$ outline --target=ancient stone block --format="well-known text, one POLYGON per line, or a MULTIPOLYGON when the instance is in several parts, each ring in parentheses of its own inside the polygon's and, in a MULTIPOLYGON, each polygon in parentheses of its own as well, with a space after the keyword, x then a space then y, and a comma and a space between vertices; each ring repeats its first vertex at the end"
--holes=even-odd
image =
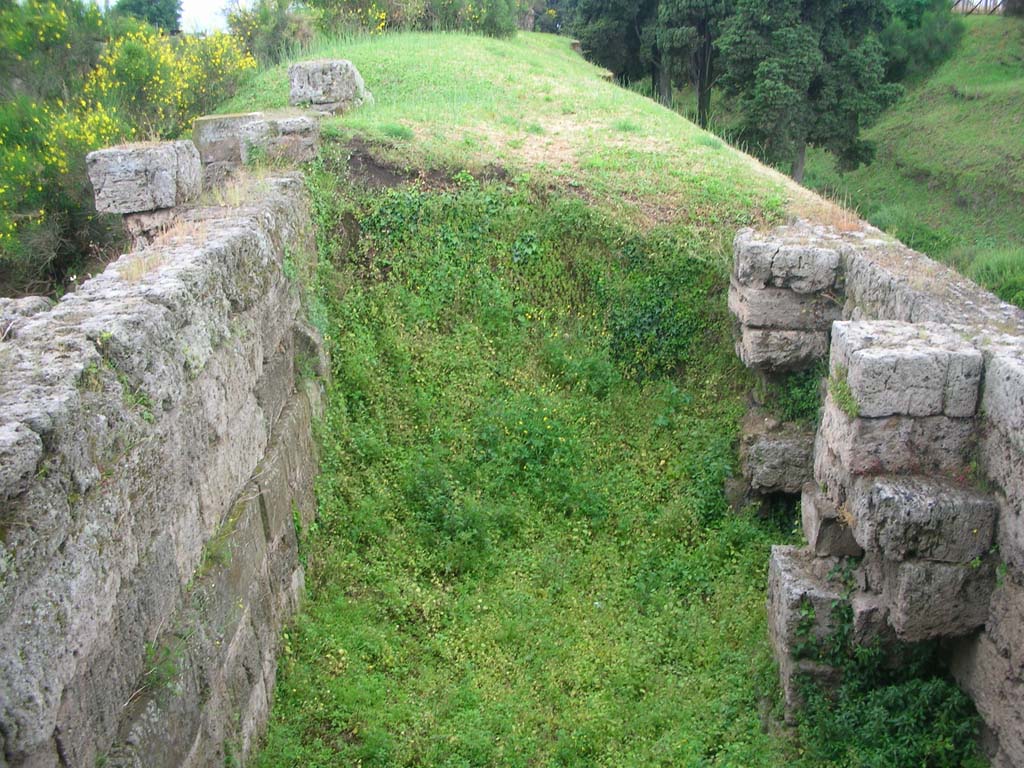
POLYGON ((988 614, 989 599, 994 586, 994 568, 991 562, 983 561, 965 565, 913 560, 896 563, 887 561, 884 594, 889 611, 890 623, 901 641, 910 642, 963 636, 983 625, 988 614))
POLYGON ((741 463, 744 475, 754 493, 771 493, 778 492, 796 494, 811 477, 813 472, 812 458, 814 435, 811 431, 792 424, 780 423, 758 408, 749 412, 743 423, 741 443, 741 463))
POLYGON ((839 407, 830 392, 826 399, 819 431, 823 443, 835 454, 845 471, 852 475, 889 474, 950 474, 963 477, 971 459, 976 440, 976 423, 974 419, 937 416, 918 418, 895 416, 883 418, 868 418, 852 417, 839 407))
POLYGON ((852 485, 852 477, 837 455, 832 451, 825 440, 825 436, 819 426, 815 438, 813 478, 821 494, 837 507, 843 505, 846 501, 848 488, 852 485))
POLYGON ((831 298, 821 294, 800 294, 788 289, 768 288, 752 288, 740 285, 734 277, 730 283, 728 298, 729 309, 741 324, 752 327, 769 328, 781 330, 828 330, 833 322, 841 318, 841 306, 831 298))
POLYGON ((804 532, 812 552, 819 556, 858 556, 864 553, 854 538, 850 527, 837 508, 826 495, 822 493, 816 482, 811 482, 804 485, 801 500, 801 517, 804 532))
POLYGON ((825 331, 780 330, 741 327, 741 336, 736 348, 738 355, 747 367, 768 372, 782 372, 806 369, 827 355, 829 340, 829 334, 825 331))
POLYGON ((1024 455, 1014 445, 1011 438, 998 429, 986 429, 982 438, 980 452, 986 474, 998 487, 1001 492, 997 496, 1000 506, 997 536, 1001 557, 1019 571, 1024 572, 1024 455))
POLYGON ((100 212, 126 214, 173 207, 195 199, 202 189, 202 174, 199 154, 191 141, 169 142, 133 144, 99 150, 89 153, 86 160, 89 177, 94 189, 96 210, 100 212))
POLYGON ((356 67, 348 60, 318 60, 294 63, 289 67, 290 93, 289 103, 293 105, 309 105, 317 110, 332 113, 340 113, 372 100, 372 95, 366 90, 364 82, 356 67))
POLYGON ((800 238, 789 239, 778 230, 768 235, 759 234, 749 229, 739 231, 734 242, 734 276, 740 285, 752 288, 784 288, 800 293, 814 293, 828 290, 836 286, 840 267, 840 251, 824 243, 800 238))
POLYGON ((992 545, 997 506, 992 497, 948 480, 918 476, 858 478, 848 504, 853 520, 853 533, 860 546, 867 550, 877 551, 890 560, 922 559, 953 563, 967 563, 986 554, 992 545))
POLYGON ((809 552, 790 546, 773 546, 769 566, 768 591, 768 616, 769 634, 780 669, 780 675, 787 707, 799 706, 798 679, 801 673, 823 682, 835 677, 835 671, 813 659, 813 649, 825 641, 837 629, 833 614, 834 606, 842 600, 839 590, 827 580, 827 574, 837 561, 831 558, 816 558, 809 552))
POLYGON ((305 162, 315 156, 319 140, 319 123, 316 118, 305 115, 277 115, 259 112, 241 114, 199 117, 193 124, 193 137, 204 164, 210 166, 216 175, 224 163, 227 167, 248 163, 261 151, 267 159, 305 162))
POLYGON ((19 325, 35 315, 45 312, 52 308, 53 303, 49 298, 41 296, 29 296, 17 299, 7 298, 0 298, 0 341, 13 338, 19 325))
POLYGON ((1006 435, 1017 450, 1024 453, 1024 350, 1019 354, 998 354, 991 357, 986 364, 984 391, 982 399, 982 408, 987 419, 999 430, 1006 435))
POLYGON ((982 355, 972 344, 947 327, 934 324, 911 324, 891 322, 848 322, 838 322, 833 326, 830 367, 833 376, 843 376, 862 417, 883 417, 892 415, 970 417, 976 412, 982 369, 982 355))
MULTIPOLYGON (((992 762, 993 768, 1016 768, 1024 764, 1024 676, 1009 665, 1002 651, 985 632, 967 641, 953 657, 951 667, 956 680, 974 702, 979 713, 997 738, 999 749, 992 762)), ((1019 647, 1024 646, 1018 639, 1019 647)))

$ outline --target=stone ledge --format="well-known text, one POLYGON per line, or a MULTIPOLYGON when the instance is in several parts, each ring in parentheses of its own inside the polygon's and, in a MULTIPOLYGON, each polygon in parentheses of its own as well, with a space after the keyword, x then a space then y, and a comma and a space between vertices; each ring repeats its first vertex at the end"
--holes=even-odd
POLYGON ((963 417, 973 416, 977 408, 982 370, 982 354, 961 334, 948 327, 930 323, 912 324, 886 321, 864 322, 843 321, 833 324, 830 365, 832 376, 845 375, 850 392, 857 404, 860 416, 873 418, 900 415, 919 417, 940 415, 963 417))
POLYGON ((857 557, 863 554, 863 549, 855 540, 849 524, 829 498, 823 494, 816 483, 811 482, 804 485, 801 500, 801 518, 803 530, 809 544, 810 549, 816 556, 857 557))
POLYGON ((853 534, 858 544, 866 550, 880 552, 887 560, 900 561, 915 559, 964 564, 987 555, 992 545, 997 506, 991 496, 944 479, 915 476, 891 477, 859 478, 854 485, 848 505, 853 522, 853 534))

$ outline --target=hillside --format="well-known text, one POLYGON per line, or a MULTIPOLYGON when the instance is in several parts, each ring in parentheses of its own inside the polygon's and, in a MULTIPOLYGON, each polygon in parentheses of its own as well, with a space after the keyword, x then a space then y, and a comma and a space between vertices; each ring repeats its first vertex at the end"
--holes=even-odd
MULTIPOLYGON (((285 636, 277 689, 261 766, 713 766, 815 765, 917 742, 952 755, 974 727, 961 696, 940 681, 923 699, 889 697, 860 712, 856 698, 842 704, 830 725, 822 708, 802 728, 803 744, 773 725, 780 714, 775 670, 765 628, 765 568, 770 544, 793 540, 794 518, 733 514, 722 489, 735 468, 737 434, 752 379, 734 356, 726 299, 731 243, 737 228, 805 215, 849 226, 848 216, 672 112, 606 81, 561 38, 524 34, 505 42, 459 35, 404 34, 336 42, 306 57, 348 57, 358 66, 377 102, 323 123, 324 146, 306 172, 317 228, 319 264, 296 259, 290 268, 307 277, 311 316, 331 346, 333 371, 320 438, 319 514, 301 541, 310 594, 303 614, 285 636), (887 705, 914 711, 886 732, 887 705)), ((264 72, 223 111, 278 108, 288 100, 284 66, 264 72)))
POLYGON ((830 155, 818 149, 808 155, 806 182, 809 187, 834 195, 857 209, 867 219, 916 248, 953 265, 1009 300, 1024 303, 1024 219, 1019 213, 1024 184, 1024 21, 997 17, 967 17, 967 32, 957 53, 928 78, 910 90, 866 135, 877 143, 878 153, 874 163, 847 174, 836 173, 830 155))

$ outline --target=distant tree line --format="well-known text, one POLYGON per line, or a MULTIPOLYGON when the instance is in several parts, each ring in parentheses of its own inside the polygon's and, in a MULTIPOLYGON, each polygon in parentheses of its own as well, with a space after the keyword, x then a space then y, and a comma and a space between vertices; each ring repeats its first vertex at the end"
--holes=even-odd
POLYGON ((577 36, 587 57, 608 69, 624 84, 650 79, 650 92, 665 105, 672 105, 674 89, 689 88, 695 93, 697 123, 708 127, 713 90, 722 89, 737 112, 739 138, 772 163, 789 163, 793 178, 802 179, 804 155, 808 144, 831 149, 843 167, 852 168, 871 160, 874 148, 859 135, 901 92, 900 82, 919 77, 952 54, 963 32, 963 24, 951 11, 947 0, 549 0, 560 31, 577 36))

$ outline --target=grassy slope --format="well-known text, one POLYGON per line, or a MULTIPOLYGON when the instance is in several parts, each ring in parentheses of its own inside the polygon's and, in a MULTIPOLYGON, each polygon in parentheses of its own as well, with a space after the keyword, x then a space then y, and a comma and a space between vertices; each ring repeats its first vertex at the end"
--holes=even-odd
POLYGON ((1001 292, 1009 301, 1019 290, 1024 301, 1024 266, 1018 266, 1020 274, 1016 287, 1002 285, 998 273, 986 274, 988 266, 1008 261, 1024 265, 1024 216, 1019 212, 1024 195, 1024 20, 969 16, 967 33, 958 53, 892 108, 867 135, 879 145, 875 163, 847 174, 837 174, 828 153, 817 150, 809 154, 806 179, 808 186, 835 194, 857 208, 866 218, 934 257, 950 263, 1001 292))
MULTIPOLYGON (((352 58, 375 93, 377 104, 327 122, 322 160, 309 169, 321 255, 312 313, 332 347, 334 378, 320 435, 322 454, 318 521, 303 541, 311 597, 286 639, 270 729, 258 766, 777 766, 802 759, 787 737, 762 729, 761 713, 775 682, 764 616, 764 570, 770 544, 790 537, 784 529, 728 512, 721 487, 734 462, 736 430, 749 380, 732 353, 724 300, 730 240, 739 225, 775 221, 791 211, 829 215, 828 207, 671 112, 601 80, 599 71, 572 54, 565 39, 528 35, 501 42, 456 35, 401 35, 339 43, 313 54, 352 58), (369 191, 347 176, 350 139, 368 141, 376 155, 410 169, 484 170, 497 164, 509 171, 506 182, 422 182, 397 191, 369 191)), ((283 107, 287 95, 283 68, 268 71, 224 110, 283 107)))
MULTIPOLYGON (((753 224, 767 210, 776 216, 783 206, 800 213, 828 212, 829 208, 797 186, 657 104, 600 79, 602 71, 573 53, 565 37, 520 33, 513 41, 485 40, 454 34, 410 34, 381 38, 359 38, 326 45, 308 55, 347 58, 355 63, 377 99, 374 107, 361 109, 336 122, 345 131, 394 144, 388 158, 411 167, 482 168, 495 163, 514 171, 525 171, 541 182, 575 189, 598 205, 642 225, 683 221, 717 232, 724 210, 753 224)), ((287 106, 288 85, 284 67, 263 72, 252 86, 221 109, 228 112, 287 106)))

